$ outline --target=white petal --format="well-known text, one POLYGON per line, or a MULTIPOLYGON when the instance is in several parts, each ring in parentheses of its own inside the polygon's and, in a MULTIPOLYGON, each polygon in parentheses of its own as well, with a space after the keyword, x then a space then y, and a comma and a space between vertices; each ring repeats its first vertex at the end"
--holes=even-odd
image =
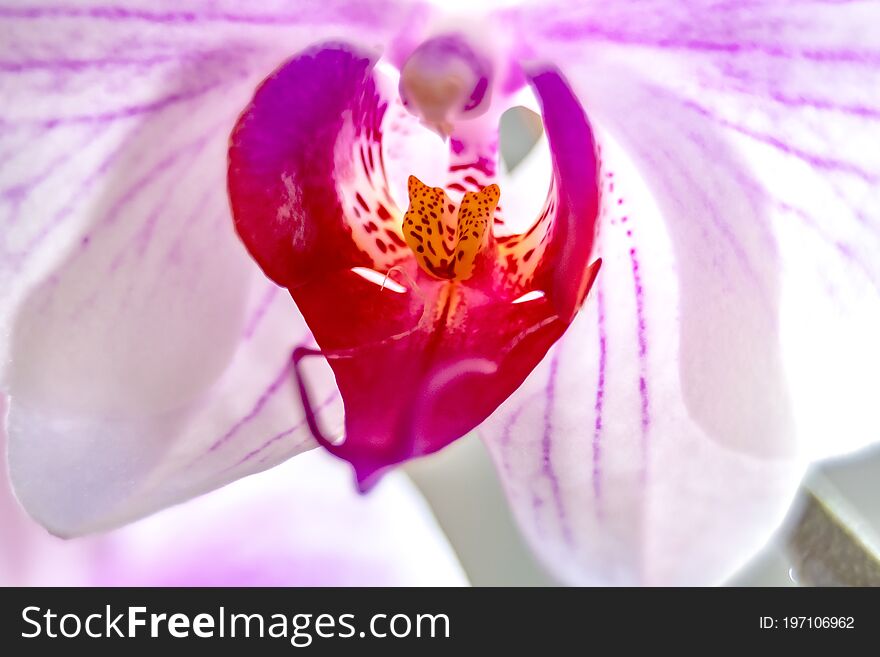
MULTIPOLYGON (((880 21, 880 5, 871 2, 786 4, 772 1, 722 4, 701 0, 659 2, 565 3, 565 11, 526 10, 518 17, 524 35, 540 45, 540 57, 556 61, 573 82, 593 121, 609 130, 635 158, 644 177, 693 177, 726 176, 728 189, 755 207, 752 211, 710 198, 707 210, 717 215, 716 228, 733 233, 725 253, 746 259, 750 268, 777 268, 778 278, 771 299, 777 318, 785 378, 799 441, 810 456, 819 458, 855 450, 876 440, 880 409, 874 400, 874 377, 880 366, 880 201, 880 151, 870 145, 880 142, 880 46, 874 26, 880 21), (769 240, 769 246, 756 251, 750 239, 769 240), (671 161, 682 171, 669 171, 671 161), (658 134, 671 127, 672 135, 658 134)), ((692 221, 694 231, 706 230, 702 222, 692 221)), ((691 205, 702 204, 694 193, 691 205)))
POLYGON ((290 349, 306 337, 302 322, 286 293, 269 288, 233 232, 226 194, 226 150, 230 128, 261 78, 306 44, 343 29, 378 47, 408 14, 383 5, 328 2, 264 5, 246 12, 235 2, 141 2, 117 6, 87 3, 68 8, 19 7, 0 16, 0 94, 17 100, 0 109, 0 153, 0 284, 5 292, 0 307, 0 381, 12 400, 9 447, 13 482, 25 507, 52 531, 67 535, 108 527, 272 465, 312 445, 298 429, 302 413, 285 372, 290 349))
POLYGON ((525 40, 540 42, 540 59, 556 62, 568 76, 603 139, 605 171, 616 176, 606 181, 600 253, 606 259, 593 295, 569 335, 516 396, 491 419, 488 436, 523 528, 549 566, 570 581, 594 583, 709 583, 721 581, 763 543, 781 519, 807 459, 848 451, 875 440, 880 415, 871 384, 880 364, 880 152, 867 146, 880 140, 880 74, 875 25, 880 16, 877 3, 717 3, 698 1, 565 4, 565 11, 526 10, 509 14, 525 40))
MULTIPOLYGON (((8 419, 10 469, 17 495, 34 518, 58 535, 70 536, 115 526, 251 473, 261 471, 313 446, 294 387, 290 362, 291 349, 308 339, 304 325, 287 292, 262 283, 262 293, 249 318, 255 330, 250 338, 245 330, 228 367, 200 398, 169 410, 153 412, 145 405, 144 411, 114 412, 98 405, 74 409, 50 402, 34 403, 26 396, 14 397, 8 419)), ((335 402, 335 393, 328 378, 321 381, 322 403, 335 402)), ((174 363, 168 365, 169 385, 173 385, 174 363)))
POLYGON ((347 466, 318 450, 256 477, 248 478, 108 534, 66 541, 53 537, 27 517, 16 502, 5 479, 5 467, 0 468, 0 585, 50 585, 153 586, 158 585, 265 586, 416 586, 467 585, 460 566, 423 500, 404 475, 390 474, 368 497, 355 493, 347 466))
POLYGON ((90 582, 94 552, 89 540, 74 544, 65 542, 49 535, 46 530, 27 517, 15 498, 8 480, 8 469, 4 457, 6 439, 2 420, 5 416, 7 403, 5 397, 0 393, 0 537, 0 586, 86 585, 90 582))
MULTIPOLYGON (((604 262, 593 292, 569 331, 519 391, 480 429, 491 449, 521 527, 545 563, 565 581, 581 584, 716 584, 739 568, 765 541, 782 520, 805 468, 797 455, 778 362, 778 348, 765 314, 752 312, 750 279, 709 242, 677 246, 675 224, 667 221, 633 167, 610 137, 601 133, 606 174, 599 250, 604 262), (713 261, 700 277, 682 280, 681 271, 713 261), (726 291, 715 296, 702 293, 716 284, 726 291), (715 344, 708 356, 693 346, 715 344)), ((682 221, 699 222, 699 203, 682 210, 682 221)), ((736 203, 710 178, 706 178, 720 203, 736 203)))

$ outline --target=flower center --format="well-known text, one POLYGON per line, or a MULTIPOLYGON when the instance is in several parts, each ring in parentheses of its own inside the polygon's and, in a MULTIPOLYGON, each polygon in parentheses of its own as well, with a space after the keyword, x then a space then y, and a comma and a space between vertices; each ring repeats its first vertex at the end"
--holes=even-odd
POLYGON ((479 116, 487 110, 491 94, 490 83, 492 76, 491 66, 486 58, 480 55, 465 38, 457 35, 446 35, 433 38, 423 43, 411 53, 401 68, 400 93, 405 106, 427 126, 445 136, 450 134, 458 120, 479 116))
POLYGON ((414 176, 410 176, 408 181, 409 207, 404 217, 403 225, 405 241, 415 255, 417 261, 422 269, 436 278, 451 280, 465 280, 471 277, 478 254, 488 245, 491 234, 489 230, 500 195, 500 188, 494 184, 484 187, 478 192, 465 192, 456 215, 456 206, 441 187, 428 187, 414 176))

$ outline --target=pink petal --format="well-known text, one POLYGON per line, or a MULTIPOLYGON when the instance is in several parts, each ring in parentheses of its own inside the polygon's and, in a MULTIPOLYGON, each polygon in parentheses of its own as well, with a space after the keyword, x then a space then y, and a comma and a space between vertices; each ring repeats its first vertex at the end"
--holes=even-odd
POLYGON ((321 452, 314 452, 257 477, 251 477, 108 534, 66 541, 50 536, 22 512, 5 480, 5 463, 0 469, 0 585, 87 585, 114 586, 197 585, 335 586, 466 585, 460 566, 424 502, 404 475, 391 475, 367 498, 353 492, 345 466, 321 452))
POLYGON ((254 477, 250 477, 184 505, 163 512, 107 536, 115 554, 103 567, 99 582, 117 585, 181 585, 388 586, 464 586, 467 582, 453 552, 425 502, 403 474, 393 474, 385 479, 367 496, 356 494, 347 465, 322 451, 315 451, 254 477))
POLYGON ((302 414, 286 371, 291 350, 305 339, 305 329, 288 296, 269 286, 243 250, 232 229, 225 186, 226 147, 231 127, 259 80, 290 52, 342 25, 381 44, 409 15, 384 4, 317 2, 245 11, 236 3, 149 3, 6 8, 0 12, 0 28, 11 35, 0 48, 0 83, 4 96, 17 98, 0 111, 0 152, 5 153, 0 174, 0 281, 5 293, 0 308, 0 378, 12 400, 9 449, 13 483, 25 507, 53 532, 69 535, 114 525, 272 465, 312 445, 300 430, 302 414))

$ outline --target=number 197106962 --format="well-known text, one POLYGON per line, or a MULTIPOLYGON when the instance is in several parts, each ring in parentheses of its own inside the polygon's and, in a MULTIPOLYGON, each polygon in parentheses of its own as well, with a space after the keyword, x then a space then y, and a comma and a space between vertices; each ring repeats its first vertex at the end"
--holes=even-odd
POLYGON ((782 618, 782 626, 786 629, 854 629, 854 617, 800 616, 790 616, 782 618))

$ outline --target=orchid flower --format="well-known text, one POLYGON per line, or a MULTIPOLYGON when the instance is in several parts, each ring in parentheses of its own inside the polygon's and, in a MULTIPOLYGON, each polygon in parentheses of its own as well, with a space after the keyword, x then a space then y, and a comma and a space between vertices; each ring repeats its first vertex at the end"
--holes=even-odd
MULTIPOLYGON (((422 499, 401 474, 386 478, 373 496, 359 496, 346 482, 345 468, 318 450, 281 466, 262 477, 252 477, 104 535, 68 541, 51 536, 25 516, 8 485, 5 463, 0 468, 0 586, 243 586, 353 586, 461 585, 466 583, 459 564, 422 499)), ((0 446, 6 443, 0 430, 0 446)))
POLYGON ((282 462, 318 445, 349 462, 365 491, 399 463, 437 451, 475 428, 491 450, 518 522, 541 560, 563 581, 579 584, 704 584, 722 581, 762 545, 781 520, 809 461, 857 449, 876 439, 880 416, 871 385, 880 365, 880 150, 879 2, 563 1, 519 4, 302 1, 232 2, 109 2, 0 6, 2 110, 0 130, 2 384, 11 399, 7 420, 11 480, 26 511, 56 535, 74 536, 114 527, 282 462), (498 166, 499 120, 515 105, 538 113, 545 137, 511 173, 498 166))

